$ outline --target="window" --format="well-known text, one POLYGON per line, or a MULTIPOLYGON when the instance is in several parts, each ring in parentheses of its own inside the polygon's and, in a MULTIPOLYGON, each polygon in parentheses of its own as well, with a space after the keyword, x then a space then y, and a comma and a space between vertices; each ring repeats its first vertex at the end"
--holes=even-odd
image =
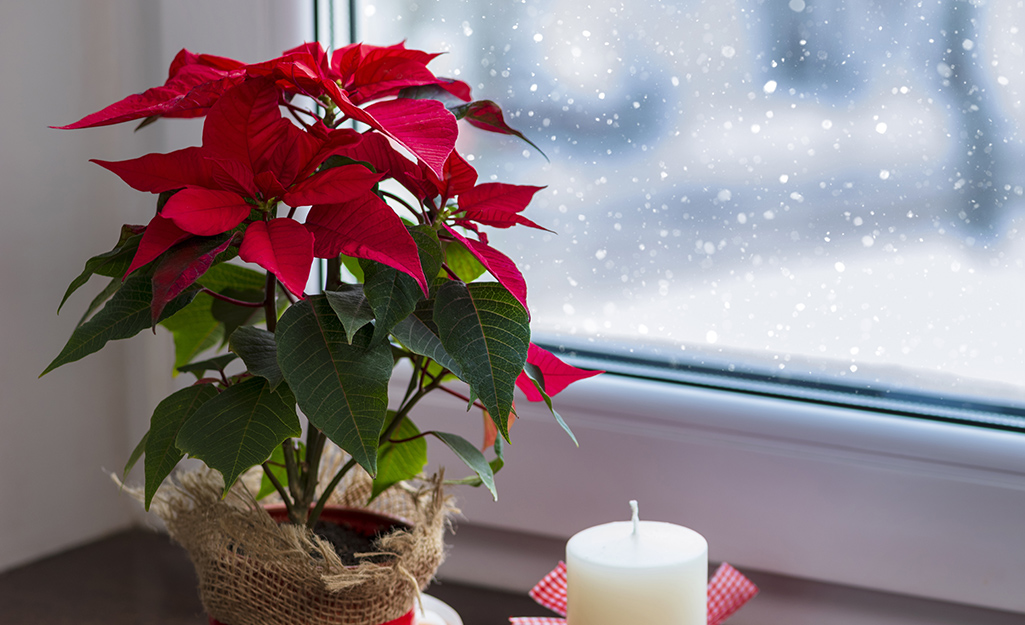
POLYGON ((460 147, 485 177, 549 183, 532 206, 533 219, 559 233, 497 232, 506 249, 518 250, 528 281, 536 332, 550 343, 601 356, 618 355, 626 371, 640 364, 670 367, 689 379, 719 371, 736 372, 729 386, 780 379, 814 397, 854 390, 874 403, 897 401, 894 410, 907 411, 928 399, 930 413, 957 420, 966 417, 1013 429, 1025 425, 1025 356, 1016 287, 1025 277, 1023 144, 1020 132, 1025 65, 1018 30, 1025 27, 1025 12, 1016 1, 899 3, 815 1, 765 2, 422 2, 382 0, 355 4, 358 32, 368 42, 409 41, 422 49, 450 51, 435 62, 438 71, 468 81, 478 97, 498 100, 518 127, 552 159, 511 138, 472 137, 460 147), (512 171, 488 169, 493 152, 523 152, 521 166, 512 171))
MULTIPOLYGON (((549 416, 519 406, 527 425, 514 430, 509 467, 499 477, 500 504, 468 497, 460 505, 474 523, 559 537, 620 514, 624 501, 636 497, 653 517, 690 525, 710 538, 711 556, 754 569, 1021 612, 1025 604, 1015 589, 1025 572, 1025 548, 1016 525, 1025 511, 1025 343, 1020 289, 1025 273, 1025 151, 1022 146, 1025 8, 1017 0, 890 2, 860 0, 611 1, 353 0, 357 39, 448 52, 431 67, 468 82, 478 98, 494 99, 551 160, 513 138, 469 133, 459 148, 485 178, 549 186, 531 205, 531 218, 559 233, 489 232, 525 269, 536 340, 565 347, 590 363, 625 375, 599 377, 584 393, 560 395, 560 409, 582 441, 577 453, 551 432, 549 416), (505 168, 509 153, 522 154, 519 166, 505 168)), ((351 10, 336 5, 330 24, 347 29, 351 10)), ((437 419, 466 419, 439 404, 437 419)))

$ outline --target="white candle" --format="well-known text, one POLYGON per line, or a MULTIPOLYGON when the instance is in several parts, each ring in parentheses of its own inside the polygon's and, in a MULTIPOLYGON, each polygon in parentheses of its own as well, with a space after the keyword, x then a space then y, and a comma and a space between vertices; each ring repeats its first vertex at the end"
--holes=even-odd
POLYGON ((567 601, 568 625, 707 625, 707 543, 701 535, 691 529, 668 523, 639 520, 635 501, 630 501, 634 518, 629 522, 614 522, 586 529, 573 536, 567 544, 567 601))

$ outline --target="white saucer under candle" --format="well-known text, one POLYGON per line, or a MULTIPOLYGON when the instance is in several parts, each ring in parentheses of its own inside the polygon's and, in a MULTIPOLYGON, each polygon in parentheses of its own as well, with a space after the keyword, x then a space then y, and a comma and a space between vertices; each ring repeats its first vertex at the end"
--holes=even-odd
POLYGON ((707 625, 707 542, 700 534, 688 528, 668 523, 638 520, 636 501, 630 501, 634 520, 627 522, 615 522, 586 529, 573 536, 567 544, 567 625, 707 625))

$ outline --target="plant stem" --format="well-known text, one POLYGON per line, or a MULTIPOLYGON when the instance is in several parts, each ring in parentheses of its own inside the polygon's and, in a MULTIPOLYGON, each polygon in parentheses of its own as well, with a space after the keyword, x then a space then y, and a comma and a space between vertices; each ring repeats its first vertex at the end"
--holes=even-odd
POLYGON ((236 305, 246 307, 258 308, 263 306, 264 302, 251 302, 232 298, 203 287, 200 292, 206 293, 217 299, 236 305))
POLYGON ((301 511, 303 510, 302 505, 304 494, 300 480, 300 470, 296 457, 292 439, 286 439, 282 444, 282 448, 285 461, 286 472, 288 480, 288 487, 297 508, 301 511))
POLYGON ((408 203, 400 197, 390 192, 381 190, 379 194, 383 197, 391 198, 405 207, 409 212, 418 217, 423 221, 422 211, 418 211, 415 209, 408 203))
POLYGON ((382 433, 378 443, 381 444, 388 441, 392 435, 412 409, 422 398, 435 389, 440 387, 440 383, 439 378, 431 381, 428 385, 420 388, 415 394, 402 404, 396 412, 395 416, 382 433))
POLYGON ((433 431, 425 431, 413 436, 403 439, 389 439, 388 442, 392 444, 400 444, 409 442, 423 438, 434 433, 433 431))
POLYGON ((344 475, 356 465, 355 459, 350 459, 338 472, 329 484, 325 488, 316 505, 311 512, 307 520, 307 525, 312 528, 315 525, 325 505, 331 494, 340 482, 344 475))
MULTIPOLYGON (((458 398, 468 403, 470 398, 462 394, 449 388, 438 385, 439 390, 440 390, 458 398)), ((473 405, 476 407, 486 410, 486 407, 478 401, 475 401, 473 405)))
POLYGON ((284 296, 289 302, 290 305, 295 303, 296 300, 284 285, 279 283, 281 287, 281 291, 284 296))
POLYGON ((413 371, 405 394, 399 405, 401 406, 406 403, 418 387, 418 379, 423 361, 421 356, 411 354, 411 360, 413 367, 413 371))
POLYGON ((276 300, 276 276, 272 273, 268 271, 266 275, 265 298, 263 304, 267 330, 272 333, 276 330, 277 315, 276 300))
POLYGON ((302 521, 298 517, 298 512, 295 508, 294 504, 291 500, 288 492, 273 473, 268 463, 261 464, 265 475, 274 487, 282 499, 285 504, 289 519, 293 524, 297 524, 302 521))
POLYGON ((461 280, 457 274, 445 263, 442 263, 442 267, 449 277, 454 280, 461 280))
POLYGON ((308 423, 306 454, 306 472, 303 487, 305 496, 303 504, 307 509, 314 499, 319 478, 319 466, 327 438, 322 431, 308 423))
POLYGON ((338 256, 326 260, 325 290, 336 290, 341 283, 341 262, 338 256))

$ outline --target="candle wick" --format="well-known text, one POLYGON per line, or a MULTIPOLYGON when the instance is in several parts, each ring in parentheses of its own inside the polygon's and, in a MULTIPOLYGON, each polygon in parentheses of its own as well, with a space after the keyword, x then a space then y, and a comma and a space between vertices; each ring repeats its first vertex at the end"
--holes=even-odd
POLYGON ((632 533, 634 536, 638 535, 639 521, 639 515, 638 502, 635 500, 631 500, 629 503, 632 513, 632 519, 633 529, 632 533))

